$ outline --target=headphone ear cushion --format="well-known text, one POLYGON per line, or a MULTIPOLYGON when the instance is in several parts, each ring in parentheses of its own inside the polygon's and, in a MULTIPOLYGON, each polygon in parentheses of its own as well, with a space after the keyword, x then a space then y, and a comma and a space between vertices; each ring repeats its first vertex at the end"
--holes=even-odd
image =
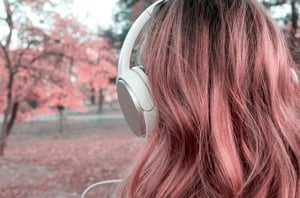
POLYGON ((155 126, 157 115, 156 109, 151 96, 147 78, 146 74, 142 71, 140 67, 134 67, 127 71, 121 76, 118 77, 117 82, 117 92, 120 105, 126 120, 128 124, 131 129, 137 136, 142 137, 146 137, 146 131, 152 130, 155 126))

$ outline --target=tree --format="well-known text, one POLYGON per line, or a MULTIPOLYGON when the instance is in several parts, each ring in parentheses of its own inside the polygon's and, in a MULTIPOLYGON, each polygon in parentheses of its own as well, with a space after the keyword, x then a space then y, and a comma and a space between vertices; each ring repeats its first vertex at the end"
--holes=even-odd
MULTIPOLYGON (((100 34, 104 36, 110 40, 117 49, 121 48, 122 43, 126 36, 132 23, 145 8, 155 1, 153 0, 119 0, 116 5, 113 15, 113 24, 107 29, 103 30, 99 30, 100 34)), ((298 30, 299 10, 300 8, 298 0, 259 0, 270 12, 272 16, 276 18, 277 21, 284 22, 291 37, 292 44, 296 44, 297 48, 299 48, 300 44, 297 34, 298 30), (279 13, 285 13, 279 17, 279 18, 275 16, 274 12, 279 13)))
POLYGON ((88 61, 84 62, 77 68, 76 73, 78 83, 81 88, 86 94, 85 94, 90 100, 92 104, 95 104, 97 96, 98 94, 98 109, 101 111, 103 103, 103 90, 110 85, 110 79, 116 78, 116 53, 111 44, 105 39, 99 39, 101 40, 96 40, 90 43, 88 50, 87 48, 87 53, 88 61))
POLYGON ((113 12, 113 24, 108 28, 103 30, 99 28, 99 34, 109 39, 109 41, 113 44, 116 49, 120 49, 125 38, 133 22, 145 8, 155 1, 156 0, 119 0, 116 4, 115 8, 113 12))
MULTIPOLYGON (((4 149, 6 145, 7 139, 16 120, 21 120, 27 117, 30 111, 43 112, 47 112, 51 109, 60 105, 71 108, 84 109, 84 107, 81 103, 83 98, 71 80, 74 75, 74 68, 79 62, 86 61, 86 44, 90 39, 90 34, 75 20, 71 16, 60 14, 56 11, 62 8, 62 2, 53 0, 2 0, 4 10, 0 16, 0 25, 6 27, 6 31, 0 40, 0 86, 1 90, 0 99, 0 109, 3 114, 3 120, 0 137, 0 156, 4 155, 4 149)), ((68 0, 63 2, 70 3, 68 0)))
POLYGON ((300 7, 299 2, 298 0, 262 0, 261 3, 268 9, 270 13, 277 21, 283 28, 283 30, 287 39, 289 43, 289 46, 295 60, 299 65, 300 63, 300 59, 299 55, 300 43, 299 21, 299 11, 300 7))
POLYGON ((298 0, 264 0, 260 2, 269 10, 271 14, 277 21, 284 22, 285 24, 290 22, 291 24, 291 31, 294 36, 298 28, 298 13, 299 5, 295 5, 300 2, 296 1, 298 0), (281 14, 278 16, 276 16, 279 11, 281 14))

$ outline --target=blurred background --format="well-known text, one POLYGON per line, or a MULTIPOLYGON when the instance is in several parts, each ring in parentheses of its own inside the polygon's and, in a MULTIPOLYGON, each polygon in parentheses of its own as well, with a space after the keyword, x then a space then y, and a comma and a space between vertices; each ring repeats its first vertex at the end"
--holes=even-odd
MULTIPOLYGON (((115 86, 118 56, 121 45, 132 23, 141 12, 154 1, 148 0, 83 0, 2 0, 0 4, 0 156, 0 198, 66 198, 79 197, 86 187, 100 180, 123 178, 142 146, 144 140, 136 138, 130 131, 125 122, 118 104, 115 86)), ((299 50, 300 44, 299 21, 300 6, 298 0, 266 0, 260 2, 266 7, 270 14, 280 26, 288 41, 290 49, 295 59, 299 63, 299 50)), ((92 190, 86 197, 111 197, 116 190, 117 185, 105 185, 92 190)))

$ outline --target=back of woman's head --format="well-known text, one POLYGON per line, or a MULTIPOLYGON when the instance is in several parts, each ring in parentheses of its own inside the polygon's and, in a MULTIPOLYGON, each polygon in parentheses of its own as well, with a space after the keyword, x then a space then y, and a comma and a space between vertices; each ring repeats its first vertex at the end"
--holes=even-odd
POLYGON ((280 31, 256 0, 169 0, 158 7, 152 20, 148 25, 141 55, 152 89, 153 98, 159 113, 159 125, 155 131, 150 132, 144 151, 128 179, 124 183, 120 191, 123 197, 281 197, 295 197, 300 194, 299 177, 300 153, 299 87, 291 71, 297 71, 280 31))

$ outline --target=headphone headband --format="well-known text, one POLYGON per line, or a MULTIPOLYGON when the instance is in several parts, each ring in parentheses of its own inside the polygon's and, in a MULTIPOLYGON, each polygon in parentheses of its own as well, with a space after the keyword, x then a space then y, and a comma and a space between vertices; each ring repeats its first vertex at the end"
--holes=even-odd
POLYGON ((130 61, 133 48, 136 40, 139 34, 146 23, 151 17, 155 6, 164 1, 165 0, 159 0, 151 5, 139 16, 130 29, 125 39, 121 50, 120 53, 118 65, 118 75, 121 75, 128 70, 129 70, 130 66, 130 61))

